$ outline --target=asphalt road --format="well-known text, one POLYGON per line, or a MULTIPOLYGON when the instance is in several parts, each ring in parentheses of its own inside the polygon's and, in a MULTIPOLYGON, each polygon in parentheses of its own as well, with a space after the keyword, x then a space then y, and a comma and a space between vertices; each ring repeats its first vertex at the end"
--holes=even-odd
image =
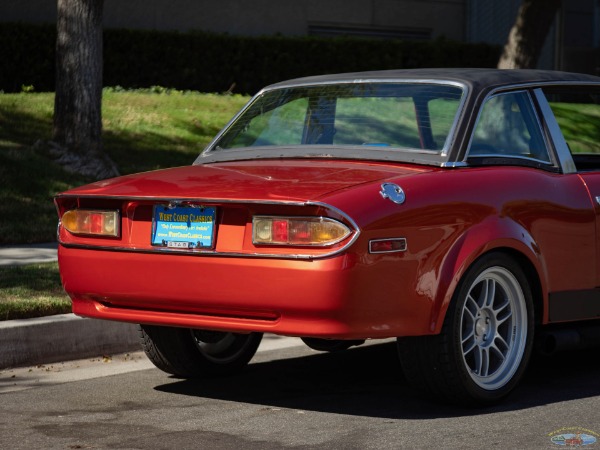
POLYGON ((549 449, 562 447, 550 441, 552 436, 577 431, 596 436, 597 442, 585 447, 600 449, 600 354, 598 350, 565 354, 550 359, 534 361, 521 387, 501 406, 482 410, 468 410, 438 404, 423 398, 409 387, 403 379, 393 343, 364 346, 335 354, 317 353, 303 346, 299 340, 270 337, 243 374, 233 377, 200 381, 188 381, 172 378, 153 368, 141 353, 0 372, 0 448, 93 449, 262 449, 420 449, 482 449, 549 449))

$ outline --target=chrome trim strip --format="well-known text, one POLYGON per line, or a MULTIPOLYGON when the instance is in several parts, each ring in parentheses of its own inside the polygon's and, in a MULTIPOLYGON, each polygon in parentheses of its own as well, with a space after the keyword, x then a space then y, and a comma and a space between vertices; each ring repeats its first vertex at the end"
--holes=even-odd
POLYGON ((387 238, 382 239, 374 239, 369 241, 369 254, 381 254, 396 253, 403 252, 407 251, 407 242, 406 238, 387 238), (372 250, 372 243, 383 242, 385 241, 398 241, 403 244, 401 248, 392 250, 382 251, 376 251, 372 250))
POLYGON ((532 91, 541 110, 543 117, 548 129, 558 160, 558 162, 564 174, 578 173, 570 151, 550 106, 541 88, 537 88, 532 91))
POLYGON ((526 156, 518 155, 504 155, 496 153, 490 153, 488 154, 483 154, 471 156, 468 158, 476 159, 493 158, 497 159, 512 160, 520 160, 538 163, 550 167, 557 167, 557 165, 551 162, 546 161, 526 156))
POLYGON ((264 93, 276 90, 293 88, 298 87, 318 86, 327 85, 352 84, 378 83, 385 84, 401 83, 418 84, 426 84, 449 85, 466 89, 468 84, 459 81, 439 78, 376 78, 351 78, 345 79, 341 78, 335 81, 330 81, 312 82, 308 81, 304 82, 293 83, 282 85, 278 83, 273 85, 267 86, 254 96, 256 97, 264 93))
POLYGON ((470 93, 467 85, 465 84, 463 87, 463 94, 461 97, 461 99, 456 111, 453 123, 447 135, 443 146, 440 152, 440 157, 444 158, 448 158, 449 154, 452 144, 456 137, 459 124, 461 122, 461 118, 465 115, 465 105, 468 97, 470 93))
MULTIPOLYGON (((348 221, 351 225, 355 232, 354 235, 347 244, 328 255, 326 256, 333 256, 338 254, 344 251, 354 244, 358 238, 361 233, 361 230, 357 223, 347 214, 338 208, 329 204, 321 202, 310 202, 306 202, 306 206, 319 206, 334 212, 348 221)), ((322 258, 326 255, 318 255, 318 258, 322 258)), ((316 257, 311 259, 317 259, 316 257)))
POLYGON ((356 222, 347 214, 338 208, 323 202, 315 202, 309 201, 304 204, 307 206, 319 206, 329 210, 333 211, 345 219, 350 223, 357 233, 360 233, 360 228, 356 222))
POLYGON ((62 194, 56 194, 55 198, 89 198, 105 200, 115 200, 137 202, 146 202, 150 203, 157 202, 166 203, 164 202, 184 203, 191 202, 199 204, 219 205, 220 204, 260 204, 269 205, 273 204, 289 206, 306 206, 307 202, 297 201, 273 200, 248 200, 240 199, 236 200, 226 199, 211 199, 192 197, 173 198, 153 197, 115 196, 106 195, 102 196, 93 194, 62 194))
MULTIPOLYGON (((462 89, 462 94, 455 115, 454 120, 441 150, 431 150, 432 153, 441 158, 447 158, 461 118, 463 114, 464 106, 470 93, 468 84, 453 80, 431 79, 389 78, 384 79, 374 78, 368 78, 362 79, 361 78, 335 81, 309 82, 290 84, 286 84, 284 87, 275 85, 265 87, 250 99, 246 104, 219 132, 207 145, 194 161, 191 165, 199 165, 204 163, 203 159, 211 155, 215 150, 214 146, 226 131, 228 131, 241 115, 262 95, 267 92, 275 91, 281 89, 327 85, 360 84, 372 83, 385 84, 430 84, 444 86, 452 86, 462 89)), ((411 149, 405 152, 410 155, 420 149, 411 149)), ((219 162, 219 159, 212 159, 208 162, 219 162)))
POLYGON ((493 89, 488 95, 494 95, 501 92, 507 91, 527 89, 527 90, 538 89, 542 87, 565 86, 595 86, 600 87, 600 83, 592 81, 534 81, 536 82, 531 82, 508 85, 501 86, 493 89))
POLYGON ((450 162, 442 163, 441 166, 443 168, 456 168, 469 167, 469 165, 467 162, 463 161, 458 161, 454 162, 450 162))
POLYGON ((66 248, 73 248, 87 250, 104 251, 124 253, 153 254, 159 254, 182 255, 194 257, 202 256, 207 257, 240 258, 288 259, 293 260, 312 260, 319 259, 331 256, 340 252, 318 255, 292 254, 265 254, 245 253, 227 252, 205 251, 183 250, 161 247, 157 247, 149 249, 130 248, 124 247, 98 246, 94 246, 87 244, 78 244, 66 243, 59 239, 58 243, 66 248))

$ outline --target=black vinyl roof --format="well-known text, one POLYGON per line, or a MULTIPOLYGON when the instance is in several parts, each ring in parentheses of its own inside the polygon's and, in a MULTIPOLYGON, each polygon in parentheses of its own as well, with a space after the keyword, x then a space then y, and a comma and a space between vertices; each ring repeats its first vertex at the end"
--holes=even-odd
MULTIPOLYGON (((370 159, 382 161, 396 161, 432 165, 465 164, 464 157, 471 132, 483 102, 491 95, 506 90, 566 85, 577 86, 593 85, 600 88, 600 77, 585 74, 540 70, 511 70, 484 68, 434 68, 424 69, 390 70, 335 74, 298 78, 270 85, 265 88, 266 91, 304 86, 315 86, 324 84, 407 82, 453 84, 464 87, 464 95, 458 117, 451 133, 447 151, 440 153, 420 151, 389 151, 377 147, 354 149, 354 152, 329 146, 318 148, 309 145, 305 153, 299 154, 297 146, 278 148, 278 157, 322 157, 330 158, 335 157, 355 159, 370 159)), ((260 148, 252 152, 233 149, 222 152, 213 152, 211 147, 220 138, 219 134, 202 154, 196 159, 195 164, 273 157, 273 153, 260 148)), ((514 164, 513 160, 507 160, 507 164, 514 164)), ((497 157, 493 164, 498 164, 497 157)))
POLYGON ((584 74, 544 70, 512 70, 468 68, 438 68, 436 69, 417 69, 395 70, 362 72, 316 76, 295 79, 271 85, 267 88, 280 88, 288 86, 343 82, 405 80, 424 80, 457 82, 466 85, 475 92, 513 85, 543 83, 579 82, 590 83, 600 83, 600 77, 584 74))

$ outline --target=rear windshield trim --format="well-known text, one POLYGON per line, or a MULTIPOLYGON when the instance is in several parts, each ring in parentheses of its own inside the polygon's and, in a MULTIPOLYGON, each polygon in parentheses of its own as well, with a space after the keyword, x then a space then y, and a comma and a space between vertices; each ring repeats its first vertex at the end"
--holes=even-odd
POLYGON ((417 161, 426 164, 440 165, 446 162, 460 122, 470 89, 466 84, 451 80, 429 79, 356 79, 354 80, 340 80, 339 82, 293 83, 265 88, 255 95, 245 106, 215 137, 197 158, 193 164, 201 164, 214 162, 271 158, 312 158, 355 159, 387 161, 412 162, 417 161), (443 145, 440 150, 426 150, 393 146, 380 148, 376 147, 348 145, 340 145, 326 146, 315 151, 312 145, 300 145, 296 148, 289 146, 251 147, 228 149, 219 148, 218 144, 222 137, 253 104, 263 95, 268 92, 299 87, 316 87, 326 85, 352 85, 354 84, 410 84, 448 86, 460 88, 461 93, 455 115, 443 145))

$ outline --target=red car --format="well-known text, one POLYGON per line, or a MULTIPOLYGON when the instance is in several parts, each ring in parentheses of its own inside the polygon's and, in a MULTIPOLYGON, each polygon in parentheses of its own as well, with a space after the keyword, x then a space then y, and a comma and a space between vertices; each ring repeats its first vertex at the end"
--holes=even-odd
POLYGON ((599 221, 600 207, 600 77, 558 72, 430 69, 331 75, 294 80, 266 87, 219 133, 192 165, 100 181, 59 194, 55 200, 59 216, 59 260, 62 279, 78 316, 139 323, 146 353, 158 368, 182 378, 235 372, 249 363, 265 332, 300 337, 312 348, 331 351, 344 349, 367 340, 396 337, 403 369, 409 382, 437 397, 458 403, 489 404, 506 396, 522 377, 536 339, 547 351, 579 342, 588 343, 600 324, 600 311, 599 221))

